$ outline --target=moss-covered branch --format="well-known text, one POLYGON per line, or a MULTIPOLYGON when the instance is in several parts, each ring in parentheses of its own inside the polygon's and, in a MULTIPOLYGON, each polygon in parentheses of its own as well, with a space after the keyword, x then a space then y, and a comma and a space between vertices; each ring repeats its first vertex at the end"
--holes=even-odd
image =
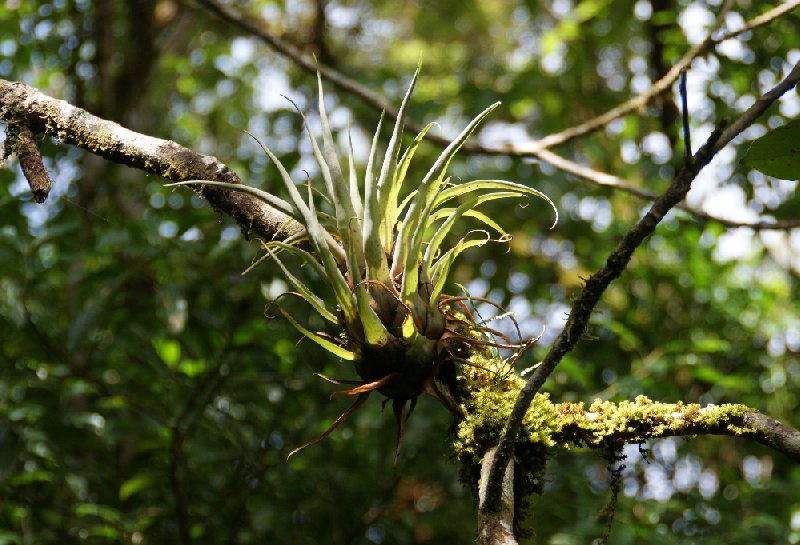
POLYGON ((785 455, 794 462, 800 463, 800 432, 742 404, 706 405, 679 402, 667 403, 653 401, 644 396, 619 402, 595 400, 588 406, 584 403, 552 403, 548 393, 537 393, 525 414, 515 444, 515 456, 502 480, 503 501, 498 510, 483 509, 487 496, 487 479, 497 450, 496 446, 519 393, 526 381, 511 373, 501 362, 485 352, 476 351, 470 360, 475 366, 464 366, 459 377, 461 397, 461 415, 453 448, 462 466, 462 480, 472 483, 480 482, 477 542, 482 545, 513 545, 517 543, 514 532, 509 531, 518 521, 518 513, 524 506, 525 495, 541 492, 547 455, 552 449, 582 447, 616 450, 626 443, 640 443, 647 440, 673 436, 727 435, 741 437, 761 443, 785 455), (528 475, 527 479, 514 480, 513 465, 518 475, 528 475), (508 487, 515 489, 511 496, 508 487))
MULTIPOLYGON (((191 179, 204 179, 238 184, 242 183, 238 175, 215 157, 199 154, 172 141, 160 139, 134 132, 115 123, 95 116, 62 100, 53 98, 30 86, 0 79, 0 116, 5 123, 19 124, 37 133, 54 137, 63 143, 75 146, 111 161, 155 174, 176 182, 191 179)), ((282 229, 286 229, 289 218, 250 195, 217 187, 204 186, 196 191, 218 210, 232 217, 245 232, 269 241, 282 229)))
MULTIPOLYGON (((587 407, 584 403, 553 403, 547 393, 538 393, 526 413, 516 442, 517 446, 564 447, 585 447, 598 448, 673 436, 723 435, 743 437, 766 445, 800 464, 800 432, 742 404, 702 405, 682 402, 666 403, 651 400, 644 396, 638 396, 635 400, 617 402, 596 400, 587 407)), ((524 381, 515 376, 500 379, 490 371, 470 368, 465 371, 470 393, 462 404, 464 417, 459 424, 455 446, 459 458, 466 463, 478 464, 488 446, 496 444, 524 381)))

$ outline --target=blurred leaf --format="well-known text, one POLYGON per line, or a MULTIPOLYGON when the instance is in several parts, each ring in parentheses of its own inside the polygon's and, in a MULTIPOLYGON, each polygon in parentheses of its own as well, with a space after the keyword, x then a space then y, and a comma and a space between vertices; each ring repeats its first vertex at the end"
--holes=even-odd
POLYGON ((769 176, 790 180, 800 180, 800 119, 796 119, 784 125, 770 130, 763 136, 753 141, 742 159, 744 163, 756 169, 769 176))
POLYGON ((131 478, 123 483, 120 488, 119 495, 120 500, 125 501, 138 492, 151 486, 154 480, 153 476, 148 474, 141 474, 131 478))
POLYGON ((742 391, 751 390, 753 387, 752 381, 748 380, 744 377, 724 373, 711 367, 704 366, 691 369, 694 375, 697 379, 721 386, 728 389, 742 391))
POLYGON ((167 367, 174 368, 180 359, 181 351, 179 341, 162 338, 154 338, 152 341, 153 346, 161 359, 167 367))

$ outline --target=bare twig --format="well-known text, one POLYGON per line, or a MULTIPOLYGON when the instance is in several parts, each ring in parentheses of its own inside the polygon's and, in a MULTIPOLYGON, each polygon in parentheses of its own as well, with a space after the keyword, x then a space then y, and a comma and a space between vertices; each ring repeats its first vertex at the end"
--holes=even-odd
MULTIPOLYGON (((771 22, 800 5, 800 0, 790 0, 748 22, 739 29, 715 38, 710 36, 703 42, 693 48, 648 90, 605 113, 579 125, 531 142, 496 146, 483 146, 473 142, 466 142, 461 148, 463 152, 489 155, 519 157, 532 157, 550 164, 557 169, 597 186, 601 186, 625 192, 643 200, 654 200, 658 195, 636 187, 613 175, 579 164, 553 152, 548 149, 603 128, 613 121, 645 106, 656 97, 669 90, 682 71, 688 68, 693 60, 707 52, 716 45, 771 22)), ((244 13, 233 7, 216 0, 196 0, 217 16, 259 39, 271 48, 313 75, 318 69, 321 76, 340 89, 359 98, 368 105, 395 120, 398 112, 394 106, 377 94, 341 72, 330 67, 316 63, 311 56, 270 32, 268 23, 256 16, 244 13)), ((800 220, 743 222, 721 218, 681 203, 680 208, 701 219, 716 222, 728 227, 745 227, 757 230, 785 230, 800 227, 800 220)), ((450 144, 447 138, 428 132, 425 137, 429 142, 444 146, 450 144)), ((405 129, 418 133, 422 127, 408 120, 405 129)))
POLYGON ((800 431, 784 424, 773 418, 763 414, 754 412, 748 412, 743 417, 743 422, 745 426, 753 428, 756 435, 755 440, 785 455, 795 462, 800 462, 800 431))
POLYGON ((800 6, 800 0, 790 0, 749 21, 739 29, 724 34, 715 38, 711 34, 703 42, 692 48, 660 79, 653 84, 649 89, 603 114, 589 120, 581 124, 547 136, 541 139, 513 146, 514 155, 535 155, 540 151, 565 143, 580 136, 586 135, 596 131, 606 126, 613 121, 642 108, 658 96, 669 90, 683 71, 687 70, 693 61, 721 43, 734 38, 746 32, 767 24, 800 6))
POLYGON ((594 308, 609 284, 623 272, 634 251, 646 237, 650 235, 669 210, 684 198, 696 176, 722 148, 766 111, 771 104, 800 81, 800 61, 793 69, 776 87, 764 94, 728 128, 715 130, 707 141, 681 169, 670 186, 654 203, 645 216, 627 231, 602 268, 589 278, 581 294, 573 305, 567 323, 548 353, 521 390, 501 437, 487 486, 487 497, 483 508, 493 511, 501 510, 501 495, 504 469, 513 456, 514 444, 524 417, 535 395, 564 356, 574 347, 585 331, 594 308))

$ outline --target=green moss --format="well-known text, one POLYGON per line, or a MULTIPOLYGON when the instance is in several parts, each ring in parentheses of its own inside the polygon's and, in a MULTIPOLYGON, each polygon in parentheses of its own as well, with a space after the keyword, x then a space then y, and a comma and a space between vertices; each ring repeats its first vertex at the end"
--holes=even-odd
MULTIPOLYGON (((535 397, 525 417, 517 445, 517 450, 526 445, 542 447, 549 449, 557 446, 565 448, 585 446, 596 448, 627 442, 634 443, 665 436, 688 436, 703 433, 743 434, 753 431, 742 425, 742 415, 752 409, 740 404, 711 405, 703 407, 697 404, 655 402, 644 396, 639 396, 633 401, 624 400, 619 402, 596 400, 587 408, 584 403, 551 403, 548 393, 539 393, 535 397)), ((478 462, 486 449, 497 443, 524 381, 507 370, 503 372, 504 362, 484 352, 474 355, 471 360, 477 367, 465 366, 461 377, 464 395, 461 407, 464 415, 458 426, 454 447, 458 458, 464 463, 473 464, 478 462)))

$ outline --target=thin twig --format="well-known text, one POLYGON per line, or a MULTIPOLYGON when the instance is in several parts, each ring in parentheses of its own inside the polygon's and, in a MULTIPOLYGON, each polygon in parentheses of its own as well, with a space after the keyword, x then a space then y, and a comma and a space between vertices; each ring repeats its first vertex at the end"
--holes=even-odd
POLYGON ((513 146, 514 154, 523 156, 530 155, 535 155, 540 151, 565 143, 578 137, 592 133, 606 126, 615 120, 644 107, 658 96, 668 91, 679 77, 681 73, 687 69, 695 59, 705 54, 714 47, 726 41, 737 37, 746 32, 767 24, 796 8, 800 5, 800 0, 790 0, 747 22, 741 28, 724 34, 716 38, 711 34, 702 42, 688 51, 663 77, 651 85, 649 89, 608 111, 581 124, 547 136, 541 139, 513 146))
MULTIPOLYGON (((638 188, 613 175, 579 164, 553 152, 549 148, 565 143, 578 137, 597 131, 617 119, 640 109, 671 88, 683 70, 687 69, 692 61, 723 42, 767 24, 799 6, 800 0, 790 0, 745 23, 741 28, 715 38, 710 36, 700 44, 691 49, 660 79, 647 90, 603 114, 578 125, 528 143, 485 146, 472 142, 467 142, 461 147, 462 152, 498 156, 531 157, 550 164, 557 169, 597 186, 619 190, 644 200, 654 200, 658 195, 638 188)), ((246 14, 217 0, 197 0, 201 5, 220 18, 258 38, 271 48, 313 75, 319 70, 321 76, 340 89, 358 98, 377 111, 384 111, 387 117, 397 119, 397 110, 388 101, 343 73, 328 66, 315 63, 312 57, 269 31, 269 24, 264 20, 251 14, 246 14)), ((681 203, 680 208, 703 220, 716 222, 727 227, 744 227, 756 230, 786 230, 800 227, 800 220, 788 220, 784 221, 764 220, 745 222, 721 218, 681 203)), ((438 145, 446 145, 450 143, 447 138, 428 132, 424 139, 438 145)), ((408 120, 405 129, 418 133, 422 127, 408 120)))
POLYGON ((680 170, 670 186, 653 204, 645 216, 627 231, 602 268, 589 278, 581 294, 573 305, 565 326, 548 353, 521 390, 501 437, 487 487, 486 509, 499 510, 503 471, 513 455, 515 441, 526 413, 534 397, 561 360, 575 345, 584 333, 594 308, 609 284, 623 272, 633 253, 643 240, 653 232, 666 213, 685 197, 697 175, 721 149, 765 112, 768 107, 800 81, 800 61, 793 69, 776 87, 765 93, 728 128, 715 130, 706 142, 680 170))

